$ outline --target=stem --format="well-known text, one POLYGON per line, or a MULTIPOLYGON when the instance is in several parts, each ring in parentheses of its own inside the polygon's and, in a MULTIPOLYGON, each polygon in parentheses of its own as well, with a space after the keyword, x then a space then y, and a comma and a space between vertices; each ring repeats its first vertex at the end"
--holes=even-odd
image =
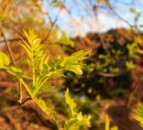
POLYGON ((9 45, 4 33, 2 27, 0 27, 1 33, 3 38, 5 42, 6 47, 7 45, 8 52, 9 54, 13 65, 15 66, 15 63, 12 51, 9 45))
MULTIPOLYGON (((34 98, 36 96, 40 89, 46 82, 49 78, 44 78, 46 79, 43 79, 42 83, 38 85, 36 90, 34 91, 33 96, 34 98)), ((41 76, 41 78, 42 78, 42 77, 41 76)))
MULTIPOLYGON (((15 59, 14 61, 13 53, 8 43, 8 40, 7 40, 3 30, 2 27, 0 27, 1 31, 1 33, 5 42, 5 44, 7 47, 11 60, 13 65, 16 66, 15 59)), ((19 85, 19 91, 20 97, 19 102, 21 102, 23 97, 22 94, 22 87, 20 82, 19 85)))
POLYGON ((33 97, 31 92, 28 86, 24 81, 23 79, 19 79, 19 80, 26 90, 30 96, 31 97, 33 97))
POLYGON ((23 97, 22 92, 23 94, 22 85, 20 81, 19 84, 19 95, 20 97, 18 102, 21 104, 22 102, 23 97))
POLYGON ((32 51, 32 60, 31 58, 32 64, 32 77, 33 75, 32 83, 33 81, 32 87, 36 86, 35 85, 36 80, 34 79, 36 79, 35 76, 36 78, 35 71, 35 65, 34 56, 34 52, 33 45, 34 47, 33 42, 32 40, 31 46, 32 48, 31 47, 32 51))
POLYGON ((35 67, 34 60, 31 62, 33 63, 32 68, 33 66, 32 70, 33 80, 32 78, 33 82, 33 86, 35 86, 36 79, 35 81, 36 78, 34 77, 36 77, 35 72, 35 67))
MULTIPOLYGON (((36 98, 33 97, 33 95, 30 90, 26 83, 22 80, 24 79, 19 79, 20 83, 24 86, 26 90, 35 103, 42 109, 40 110, 43 110, 40 105, 36 102, 36 98)), ((56 120, 52 118, 55 124, 56 128, 56 130, 59 130, 59 128, 56 120)), ((44 110, 43 112, 45 113, 44 110)), ((49 116, 47 113, 46 114, 49 116)))
POLYGON ((32 87, 34 87, 36 82, 36 76, 35 69, 35 65, 34 52, 34 43, 33 45, 34 39, 31 44, 30 42, 31 46, 32 52, 32 59, 31 57, 32 65, 32 77, 33 75, 32 83, 32 87))

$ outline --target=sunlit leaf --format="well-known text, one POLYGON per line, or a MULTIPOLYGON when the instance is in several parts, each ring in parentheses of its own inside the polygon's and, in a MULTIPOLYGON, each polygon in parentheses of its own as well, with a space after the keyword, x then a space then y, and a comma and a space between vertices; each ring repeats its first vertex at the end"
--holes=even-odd
POLYGON ((83 72, 82 71, 80 66, 78 65, 73 65, 71 66, 70 66, 66 69, 69 71, 73 72, 78 75, 82 75, 83 72))
POLYGON ((20 68, 15 67, 11 67, 11 70, 16 73, 19 74, 23 72, 20 68))
POLYGON ((129 69, 133 69, 137 66, 132 62, 134 61, 128 61, 125 63, 127 68, 129 69))
POLYGON ((134 114, 134 118, 138 121, 139 121, 141 127, 143 128, 143 104, 139 104, 135 110, 134 114))
POLYGON ((75 43, 73 41, 66 37, 66 33, 64 32, 63 32, 61 37, 58 41, 59 44, 62 44, 68 46, 74 47, 75 45, 75 43))
POLYGON ((65 101, 68 105, 70 108, 72 116, 73 115, 75 115, 76 105, 74 101, 69 95, 69 90, 67 89, 65 93, 65 101))
POLYGON ((2 67, 7 66, 10 64, 10 61, 7 55, 2 52, 0 52, 0 68, 4 68, 2 67))
POLYGON ((40 98, 35 98, 35 101, 38 106, 42 109, 42 111, 52 118, 52 119, 56 121, 55 115, 55 111, 54 111, 49 107, 46 105, 45 101, 40 98))
POLYGON ((31 65, 33 65, 35 61, 42 60, 44 53, 44 51, 42 49, 42 45, 39 43, 41 43, 41 39, 39 38, 38 37, 33 30, 29 30, 29 33, 28 33, 24 31, 24 33, 27 39, 27 40, 26 42, 23 38, 22 41, 23 39, 23 44, 20 44, 25 50, 26 51, 29 58, 28 63, 32 68, 33 66, 31 65))
POLYGON ((82 114, 82 112, 80 112, 78 113, 76 109, 76 105, 74 101, 69 95, 69 90, 67 89, 65 93, 65 101, 70 109, 70 118, 67 120, 66 121, 65 130, 77 130, 81 128, 88 127, 92 126, 91 125, 90 122, 91 116, 89 115, 87 116, 82 114))

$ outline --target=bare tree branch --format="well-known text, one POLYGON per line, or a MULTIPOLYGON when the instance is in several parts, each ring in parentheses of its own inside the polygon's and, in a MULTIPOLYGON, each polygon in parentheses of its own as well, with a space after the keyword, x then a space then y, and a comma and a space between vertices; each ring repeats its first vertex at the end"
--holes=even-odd
POLYGON ((109 8, 116 16, 127 24, 132 28, 133 27, 127 20, 122 17, 117 13, 109 2, 110 1, 106 2, 106 3, 109 8))
MULTIPOLYGON (((22 40, 19 38, 15 38, 11 39, 7 39, 8 42, 18 41, 22 40)), ((5 41, 6 40, 1 40, 0 43, 4 43, 5 41)))
POLYGON ((0 27, 1 33, 7 47, 11 60, 13 65, 15 66, 15 61, 14 60, 12 51, 9 45, 8 46, 8 42, 6 38, 3 30, 2 27, 0 27))
POLYGON ((63 6, 66 0, 63 0, 63 1, 60 6, 59 12, 57 14, 57 16, 56 16, 54 21, 53 21, 49 31, 48 32, 46 36, 42 41, 42 43, 49 37, 51 32, 55 25, 57 21, 61 11, 63 8, 63 6))

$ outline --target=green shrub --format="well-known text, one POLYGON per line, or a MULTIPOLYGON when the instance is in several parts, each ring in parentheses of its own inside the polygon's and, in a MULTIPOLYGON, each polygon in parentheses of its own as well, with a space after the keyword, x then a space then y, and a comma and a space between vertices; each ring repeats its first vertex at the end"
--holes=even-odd
MULTIPOLYGON (((41 46, 41 41, 38 37, 34 32, 33 30, 29 30, 29 33, 24 32, 25 36, 26 36, 26 40, 22 39, 24 44, 20 44, 25 50, 27 54, 27 58, 26 58, 28 65, 31 69, 31 74, 30 72, 28 76, 25 71, 20 68, 13 66, 10 65, 10 61, 8 57, 2 52, 0 52, 0 69, 2 69, 14 76, 18 79, 21 84, 25 89, 30 97, 52 121, 53 123, 56 127, 56 129, 62 129, 62 127, 66 130, 78 130, 84 127, 90 127, 90 116, 82 115, 81 111, 78 113, 76 109, 76 105, 69 95, 68 89, 65 93, 65 101, 67 104, 68 109, 69 107, 69 117, 70 118, 65 121, 65 125, 61 126, 58 124, 55 112, 52 108, 48 107, 46 103, 39 95, 42 91, 42 93, 48 89, 47 86, 45 89, 45 83, 54 75, 58 75, 65 71, 70 71, 78 75, 82 75, 82 71, 81 69, 83 66, 82 60, 84 60, 89 52, 84 51, 82 50, 71 55, 72 56, 62 58, 60 57, 53 61, 49 61, 49 57, 44 50, 42 44, 41 46)), ((20 92, 21 94, 21 98, 20 96, 19 102, 22 103, 22 93, 20 92)))

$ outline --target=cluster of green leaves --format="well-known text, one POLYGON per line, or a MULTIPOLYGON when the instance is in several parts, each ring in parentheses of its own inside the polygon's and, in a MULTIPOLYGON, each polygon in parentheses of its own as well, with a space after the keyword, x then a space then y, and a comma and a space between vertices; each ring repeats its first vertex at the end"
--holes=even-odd
POLYGON ((134 18, 134 26, 132 28, 134 32, 132 32, 134 37, 134 42, 130 44, 127 45, 128 53, 129 57, 129 61, 126 62, 126 67, 129 69, 133 69, 137 66, 133 63, 133 59, 138 58, 137 52, 138 53, 142 53, 142 51, 139 46, 143 46, 143 42, 140 36, 138 36, 140 35, 135 33, 139 33, 140 29, 141 26, 138 25, 139 19, 142 15, 140 11, 139 13, 135 8, 130 8, 130 12, 134 14, 135 15, 134 18))
POLYGON ((121 54, 122 56, 122 52, 119 50, 115 51, 113 48, 112 52, 110 52, 107 54, 99 54, 98 57, 99 61, 95 63, 95 68, 97 71, 104 72, 113 73, 117 73, 121 70, 117 67, 119 66, 114 66, 115 63, 116 65, 116 58, 120 56, 121 54))
MULTIPOLYGON (((142 15, 140 11, 139 13, 135 8, 130 8, 130 11, 133 15, 134 13, 134 26, 132 26, 131 31, 130 29, 134 41, 132 43, 128 43, 126 46, 126 47, 128 54, 126 55, 127 59, 124 64, 125 64, 126 69, 129 70, 134 69, 136 66, 134 62, 134 59, 138 58, 138 54, 136 53, 140 53, 143 54, 142 48, 143 44, 143 40, 141 38, 139 34, 140 30, 140 28, 143 26, 138 24, 139 20, 142 15)), ((98 59, 94 66, 93 64, 88 65, 94 69, 91 70, 96 70, 100 72, 107 73, 119 73, 121 71, 119 67, 115 65, 117 60, 121 57, 120 56, 122 57, 124 52, 118 49, 116 50, 112 49, 111 52, 109 52, 105 54, 100 54, 98 55, 98 59)), ((101 3, 104 1, 100 0, 102 1, 101 3)))
POLYGON ((139 104, 135 110, 134 114, 134 118, 139 122, 141 127, 143 128, 143 104, 139 104))
MULTIPOLYGON (((10 61, 8 57, 4 53, 0 52, 0 69, 3 69, 17 78, 25 89, 33 101, 40 107, 42 111, 48 115, 53 121, 58 129, 60 129, 60 126, 58 125, 54 110, 53 110, 48 106, 47 106, 45 101, 41 98, 39 96, 40 93, 45 91, 48 89, 45 85, 45 84, 53 75, 62 74, 63 71, 70 71, 77 74, 82 74, 82 70, 81 69, 83 65, 82 60, 86 58, 86 57, 89 52, 84 51, 82 50, 78 52, 73 53, 71 56, 62 58, 60 57, 53 61, 49 61, 49 57, 44 50, 42 44, 41 46, 41 41, 39 37, 35 34, 33 30, 29 30, 29 33, 24 32, 26 39, 22 39, 24 44, 20 44, 25 50, 27 54, 27 58, 26 59, 28 64, 31 69, 32 74, 31 72, 28 76, 21 68, 15 67, 10 65, 10 61), (28 79, 32 83, 26 83, 28 79)), ((86 116, 83 116, 82 113, 76 113, 74 109, 75 109, 75 105, 74 101, 70 98, 67 91, 65 94, 65 99, 67 104, 68 104, 71 111, 71 117, 70 119, 66 121, 65 129, 67 130, 71 130, 71 127, 75 127, 75 122, 73 124, 72 122, 74 119, 79 126, 79 127, 84 126, 89 127, 90 125, 90 117, 86 116)))
POLYGON ((139 31, 139 26, 138 25, 139 19, 142 15, 140 11, 139 13, 135 8, 130 8, 130 12, 134 14, 135 15, 134 18, 134 28, 132 28, 136 31, 139 31))
POLYGON ((96 103, 92 103, 94 102, 89 99, 89 98, 82 96, 80 99, 80 103, 79 101, 80 104, 79 109, 83 111, 82 112, 86 113, 87 114, 91 114, 92 116, 91 115, 91 120, 92 126, 96 125, 96 124, 99 119, 99 109, 97 103, 98 105, 98 100, 96 100, 96 103))
POLYGON ((136 43, 131 43, 133 44, 127 44, 128 54, 131 59, 134 58, 138 57, 137 56, 137 54, 136 43))
POLYGON ((136 42, 134 42, 130 44, 126 44, 128 45, 126 46, 128 51, 129 60, 128 61, 127 60, 125 64, 128 70, 129 69, 130 70, 135 68, 137 66, 133 63, 133 59, 137 58, 137 46, 136 42))
POLYGON ((62 32, 62 36, 61 37, 58 41, 58 43, 66 46, 74 47, 75 45, 73 41, 68 38, 67 37, 65 32, 62 32))
POLYGON ((133 61, 136 57, 137 59, 137 52, 139 52, 139 50, 137 48, 137 43, 140 44, 138 43, 142 44, 142 40, 140 38, 136 38, 135 40, 136 41, 130 44, 127 44, 126 49, 127 47, 127 51, 128 53, 126 57, 128 58, 124 61, 124 59, 125 58, 122 58, 124 54, 122 53, 125 53, 120 50, 116 50, 112 49, 112 51, 107 53, 108 54, 99 54, 98 57, 97 61, 94 65, 93 63, 89 64, 90 65, 86 67, 88 72, 90 72, 94 70, 96 70, 98 72, 109 73, 113 74, 117 74, 122 73, 123 70, 122 69, 120 66, 120 64, 118 63, 121 58, 122 60, 121 61, 122 66, 126 66, 122 68, 124 69, 126 67, 127 70, 130 70, 135 68, 136 66, 133 61))
POLYGON ((83 115, 82 112, 77 112, 77 107, 74 101, 69 95, 69 91, 67 88, 67 91, 65 93, 65 99, 66 103, 69 107, 69 112, 68 112, 69 114, 69 118, 70 119, 66 120, 65 130, 76 130, 81 129, 83 130, 83 128, 90 127, 90 121, 91 117, 90 115, 86 116, 88 115, 83 115))
POLYGON ((126 46, 128 51, 129 61, 126 61, 126 65, 127 69, 130 69, 128 70, 133 69, 137 66, 133 63, 133 59, 138 58, 137 53, 138 52, 140 52, 140 48, 139 50, 138 45, 142 45, 141 46, 143 45, 142 39, 138 36, 140 35, 134 34, 139 32, 138 22, 141 15, 141 13, 136 11, 134 8, 130 8, 130 12, 134 14, 135 15, 134 20, 134 25, 132 29, 136 32, 132 32, 134 36, 134 42, 130 44, 126 44, 128 45, 126 46))

